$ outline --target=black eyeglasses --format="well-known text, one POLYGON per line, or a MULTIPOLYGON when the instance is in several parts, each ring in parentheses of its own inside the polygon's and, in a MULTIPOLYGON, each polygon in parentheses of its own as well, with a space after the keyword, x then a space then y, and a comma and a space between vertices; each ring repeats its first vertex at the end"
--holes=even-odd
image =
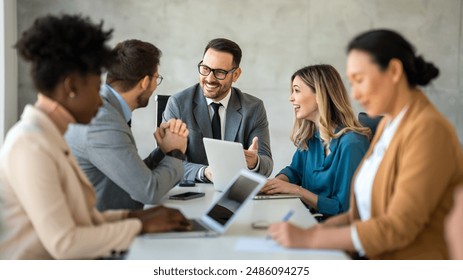
POLYGON ((158 86, 162 83, 163 80, 163 76, 159 75, 155 76, 153 75, 150 77, 154 77, 156 78, 156 82, 158 86))
POLYGON ((229 73, 233 73, 239 67, 235 67, 230 70, 227 71, 222 69, 213 69, 207 66, 202 64, 203 61, 200 61, 198 65, 198 71, 201 75, 206 76, 208 76, 212 71, 214 76, 214 77, 219 80, 224 80, 229 73))

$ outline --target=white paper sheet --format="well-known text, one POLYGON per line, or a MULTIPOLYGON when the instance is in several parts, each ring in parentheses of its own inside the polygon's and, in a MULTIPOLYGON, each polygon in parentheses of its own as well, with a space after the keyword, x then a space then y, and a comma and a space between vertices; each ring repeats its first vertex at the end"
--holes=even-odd
POLYGON ((307 254, 308 253, 314 253, 320 254, 318 253, 329 254, 334 254, 338 255, 340 251, 328 250, 323 250, 301 249, 291 249, 285 248, 277 244, 274 240, 268 239, 264 237, 250 237, 248 238, 240 238, 235 244, 235 249, 236 251, 264 253, 286 253, 284 254, 292 253, 296 254, 301 253, 307 254))

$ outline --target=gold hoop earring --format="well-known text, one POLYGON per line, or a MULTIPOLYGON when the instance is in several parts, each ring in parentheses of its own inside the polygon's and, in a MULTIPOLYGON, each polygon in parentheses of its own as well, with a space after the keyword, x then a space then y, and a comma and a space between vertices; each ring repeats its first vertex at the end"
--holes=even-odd
POLYGON ((70 99, 74 99, 76 96, 75 92, 71 91, 69 94, 69 97, 70 99))

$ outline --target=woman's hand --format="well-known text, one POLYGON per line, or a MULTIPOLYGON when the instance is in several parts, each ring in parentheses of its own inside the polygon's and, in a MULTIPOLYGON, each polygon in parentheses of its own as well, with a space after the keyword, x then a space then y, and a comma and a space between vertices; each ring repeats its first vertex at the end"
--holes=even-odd
POLYGON ((313 245, 311 243, 312 237, 319 226, 315 226, 311 228, 307 229, 303 229, 296 226, 288 222, 281 222, 277 223, 271 224, 268 230, 268 235, 278 243, 284 247, 293 248, 313 248, 313 245))
POLYGON ((262 193, 269 194, 283 193, 292 194, 299 194, 300 190, 300 186, 284 181, 278 178, 274 178, 269 180, 268 180, 266 184, 261 190, 262 193))

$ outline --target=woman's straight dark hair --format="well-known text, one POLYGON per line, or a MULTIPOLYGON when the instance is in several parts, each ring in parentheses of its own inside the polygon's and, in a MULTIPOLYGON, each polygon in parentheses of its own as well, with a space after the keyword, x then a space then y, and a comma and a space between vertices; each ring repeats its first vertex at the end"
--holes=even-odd
POLYGON ((378 29, 365 32, 357 36, 348 44, 347 50, 348 54, 352 50, 359 50, 364 51, 370 54, 374 60, 383 70, 387 68, 391 59, 397 59, 401 61, 405 73, 410 87, 414 87, 417 85, 427 85, 433 79, 439 75, 439 69, 432 63, 425 61, 422 56, 416 56, 414 46, 398 33, 394 31, 385 29, 378 29))

